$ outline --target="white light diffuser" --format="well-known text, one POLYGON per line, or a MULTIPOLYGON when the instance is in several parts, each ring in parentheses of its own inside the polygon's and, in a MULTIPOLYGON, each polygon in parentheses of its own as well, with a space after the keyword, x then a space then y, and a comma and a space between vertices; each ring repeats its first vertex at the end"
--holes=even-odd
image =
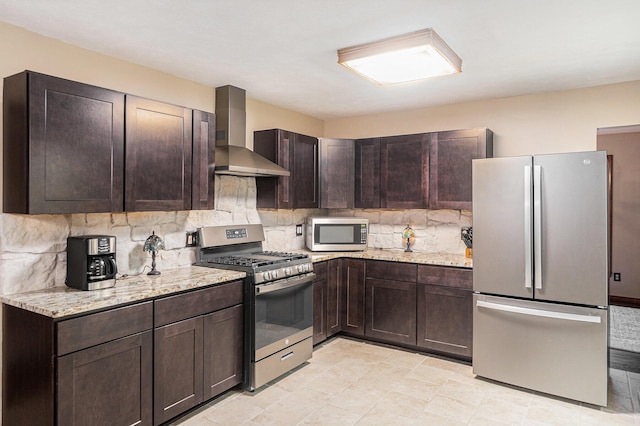
POLYGON ((438 76, 461 72, 462 61, 444 41, 431 29, 425 29, 403 35, 397 36, 374 42, 346 48, 338 50, 338 62, 352 71, 381 85, 393 84, 413 81, 438 76))

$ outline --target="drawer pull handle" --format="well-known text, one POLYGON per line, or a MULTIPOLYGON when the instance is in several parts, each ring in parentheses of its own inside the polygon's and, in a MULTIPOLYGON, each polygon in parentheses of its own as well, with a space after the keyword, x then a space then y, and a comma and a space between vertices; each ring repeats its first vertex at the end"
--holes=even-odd
POLYGON ((284 361, 289 358, 293 356, 294 354, 293 350, 292 352, 290 352, 286 354, 281 357, 281 361, 284 361))

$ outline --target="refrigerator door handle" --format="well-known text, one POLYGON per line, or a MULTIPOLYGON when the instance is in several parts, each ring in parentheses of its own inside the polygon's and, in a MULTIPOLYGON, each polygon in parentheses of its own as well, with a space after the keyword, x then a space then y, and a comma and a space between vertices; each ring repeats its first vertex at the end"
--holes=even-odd
POLYGON ((532 241, 532 177, 531 166, 524 166, 524 244, 525 266, 525 288, 532 288, 533 276, 532 241))
POLYGON ((542 289, 543 282, 542 281, 542 210, 541 199, 542 195, 541 166, 537 165, 534 165, 533 175, 534 179, 534 187, 533 214, 534 222, 533 226, 534 230, 534 239, 533 243, 534 247, 534 277, 535 289, 542 289))
POLYGON ((495 303, 481 300, 477 300, 477 306, 480 307, 495 310, 527 315, 573 321, 593 323, 601 323, 601 319, 600 316, 593 316, 543 310, 495 303))

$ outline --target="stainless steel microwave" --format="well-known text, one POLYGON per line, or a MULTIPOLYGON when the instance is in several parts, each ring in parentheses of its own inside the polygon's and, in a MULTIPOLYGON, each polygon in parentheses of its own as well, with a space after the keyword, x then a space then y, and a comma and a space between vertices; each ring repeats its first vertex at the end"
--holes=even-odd
POLYGON ((368 219, 350 217, 346 218, 342 217, 307 217, 306 241, 307 248, 313 251, 357 251, 366 249, 369 224, 368 219))

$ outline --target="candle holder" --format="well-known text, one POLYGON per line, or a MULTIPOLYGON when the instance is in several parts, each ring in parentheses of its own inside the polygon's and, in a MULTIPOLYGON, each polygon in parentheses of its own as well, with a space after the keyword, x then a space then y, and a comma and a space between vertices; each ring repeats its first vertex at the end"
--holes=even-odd
POLYGON ((143 250, 146 252, 151 252, 152 256, 152 270, 146 275, 159 275, 162 273, 156 269, 156 253, 160 250, 165 248, 164 240, 155 234, 155 231, 152 231, 152 235, 147 238, 144 244, 143 250))
POLYGON ((404 251, 407 252, 412 252, 411 248, 411 244, 415 241, 415 233, 409 224, 407 224, 407 225, 403 232, 402 237, 404 241, 406 238, 406 247, 404 251))

